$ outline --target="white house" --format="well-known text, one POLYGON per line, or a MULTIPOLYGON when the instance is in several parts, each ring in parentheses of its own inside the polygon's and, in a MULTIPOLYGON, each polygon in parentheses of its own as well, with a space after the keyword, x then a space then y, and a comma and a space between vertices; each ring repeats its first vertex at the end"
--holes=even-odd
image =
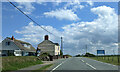
POLYGON ((8 37, 3 40, 0 44, 0 54, 3 56, 12 56, 10 55, 17 56, 26 56, 35 55, 36 50, 35 49, 31 44, 26 42, 15 39, 12 35, 12 38, 10 38, 8 37))
POLYGON ((38 46, 37 51, 41 53, 40 54, 44 53, 48 53, 53 56, 56 55, 60 55, 60 47, 58 43, 54 43, 51 41, 49 39, 48 35, 45 35, 44 41, 38 44, 38 46))

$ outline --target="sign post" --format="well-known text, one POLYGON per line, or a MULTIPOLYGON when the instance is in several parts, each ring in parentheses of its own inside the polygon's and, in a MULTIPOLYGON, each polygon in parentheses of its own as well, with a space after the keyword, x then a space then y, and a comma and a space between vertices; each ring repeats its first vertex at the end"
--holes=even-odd
POLYGON ((98 59, 98 54, 104 54, 104 60, 105 58, 105 50, 97 50, 97 57, 98 59))

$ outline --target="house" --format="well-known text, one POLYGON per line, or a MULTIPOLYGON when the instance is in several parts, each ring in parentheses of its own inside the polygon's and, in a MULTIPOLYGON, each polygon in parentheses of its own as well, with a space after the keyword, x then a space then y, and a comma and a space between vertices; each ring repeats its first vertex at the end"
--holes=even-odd
POLYGON ((15 39, 12 35, 12 38, 10 38, 8 37, 3 40, 0 44, 0 54, 3 56, 12 56, 10 55, 15 56, 29 56, 34 55, 36 51, 34 47, 29 43, 15 39))
POLYGON ((60 47, 58 43, 54 43, 51 41, 49 39, 48 35, 45 35, 44 40, 44 41, 38 44, 37 52, 41 52, 39 54, 45 53, 49 53, 51 56, 60 55, 60 47))

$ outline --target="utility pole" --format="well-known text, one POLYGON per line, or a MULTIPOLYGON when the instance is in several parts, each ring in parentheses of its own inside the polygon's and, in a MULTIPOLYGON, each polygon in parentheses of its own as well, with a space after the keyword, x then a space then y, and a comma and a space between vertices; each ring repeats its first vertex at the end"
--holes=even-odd
POLYGON ((87 44, 86 46, 86 54, 87 52, 87 44))
POLYGON ((114 50, 113 48, 113 52, 112 61, 113 61, 115 53, 114 54, 114 50))
POLYGON ((61 36, 61 50, 63 54, 63 38, 61 36))
POLYGON ((113 50, 113 55, 115 55, 114 48, 113 50))

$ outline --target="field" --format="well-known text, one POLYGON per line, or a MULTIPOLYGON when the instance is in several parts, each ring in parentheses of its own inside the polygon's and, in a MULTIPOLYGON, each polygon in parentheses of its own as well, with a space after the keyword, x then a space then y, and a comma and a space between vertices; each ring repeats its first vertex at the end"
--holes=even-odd
POLYGON ((120 65, 120 56, 99 56, 97 57, 88 57, 92 59, 93 59, 104 62, 109 63, 116 65, 120 65))
POLYGON ((30 66, 38 64, 42 64, 42 61, 37 59, 35 56, 20 56, 16 57, 14 56, 11 56, 7 57, 2 57, 2 71, 6 71, 10 70, 8 71, 13 70, 18 70, 18 69, 30 66))

